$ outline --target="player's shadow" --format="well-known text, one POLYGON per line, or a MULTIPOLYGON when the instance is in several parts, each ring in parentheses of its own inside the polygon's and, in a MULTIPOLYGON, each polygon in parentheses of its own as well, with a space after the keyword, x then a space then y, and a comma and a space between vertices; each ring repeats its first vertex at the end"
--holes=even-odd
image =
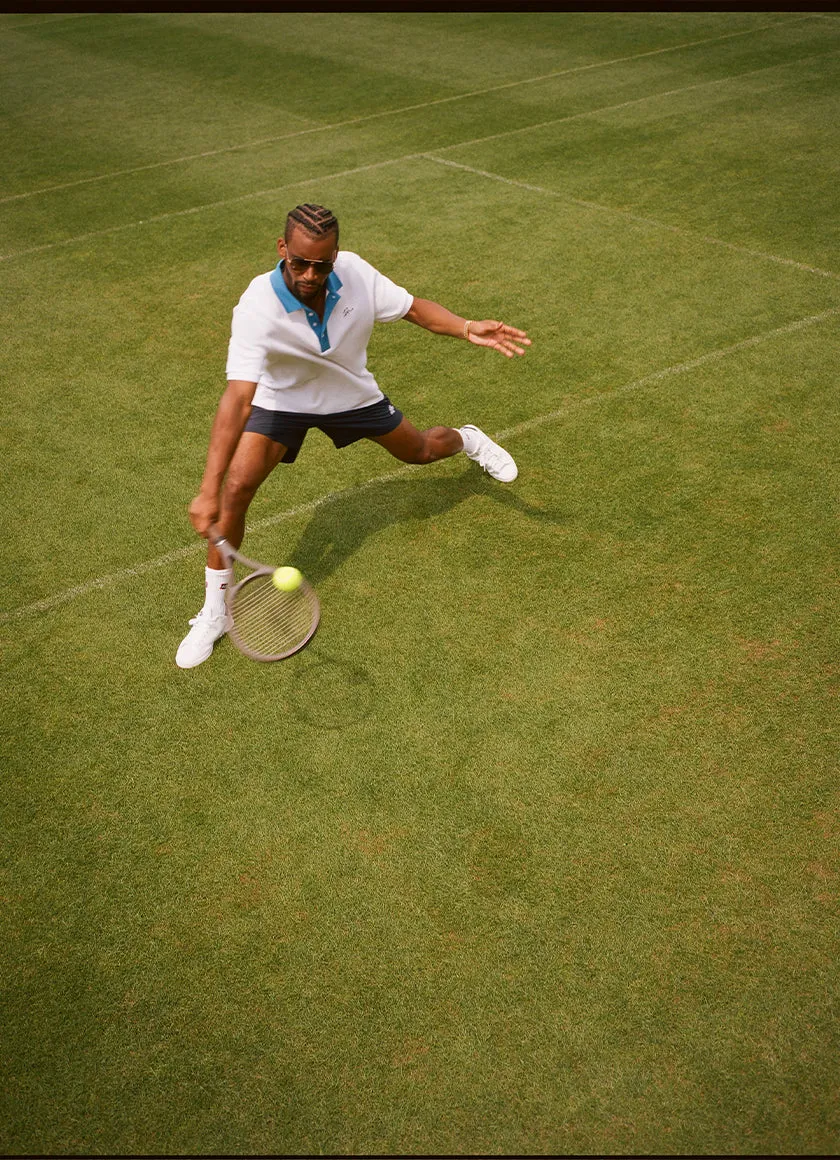
POLYGON ((471 466, 457 476, 420 476, 418 472, 404 478, 371 483, 360 488, 351 488, 318 506, 293 551, 285 554, 316 587, 332 574, 359 549, 366 539, 391 525, 411 520, 431 519, 444 514, 474 496, 487 497, 528 517, 558 525, 568 523, 567 515, 528 503, 507 486, 494 481, 471 466))

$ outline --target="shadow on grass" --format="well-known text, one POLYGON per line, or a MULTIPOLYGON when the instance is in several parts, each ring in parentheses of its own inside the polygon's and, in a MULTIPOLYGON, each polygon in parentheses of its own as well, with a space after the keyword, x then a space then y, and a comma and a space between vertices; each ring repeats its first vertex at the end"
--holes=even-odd
MULTIPOLYGON (((458 476, 411 473, 410 477, 373 483, 361 488, 352 488, 318 506, 289 557, 317 587, 360 549, 366 539, 391 525, 412 520, 435 519, 475 496, 485 496, 528 517, 556 524, 567 523, 568 516, 529 504, 505 484, 499 484, 471 466, 458 476)), ((317 729, 340 730, 360 723, 370 715, 375 699, 375 681, 364 667, 325 652, 318 633, 301 660, 289 697, 289 707, 298 719, 317 729)))
POLYGON ((288 693, 288 708, 299 720, 312 727, 324 730, 340 730, 358 724, 370 716, 375 701, 376 689, 375 680, 367 669, 344 658, 325 653, 317 635, 304 653, 288 693))
POLYGON ((430 519, 447 513, 461 503, 475 496, 485 496, 528 517, 559 525, 568 521, 566 515, 527 503, 507 485, 496 482, 471 466, 460 475, 443 477, 431 475, 420 479, 416 473, 409 478, 373 483, 363 488, 351 489, 318 507, 289 557, 316 587, 356 553, 367 538, 391 525, 411 520, 430 519))

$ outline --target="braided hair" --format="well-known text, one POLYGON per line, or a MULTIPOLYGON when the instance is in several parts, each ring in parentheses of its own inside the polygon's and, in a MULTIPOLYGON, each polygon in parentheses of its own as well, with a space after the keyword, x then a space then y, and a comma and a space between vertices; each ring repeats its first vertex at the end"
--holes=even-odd
POLYGON ((323 238, 334 232, 336 243, 338 243, 339 229, 338 221, 330 210, 320 205, 308 203, 296 206, 287 216, 284 235, 287 239, 297 226, 315 238, 323 238))

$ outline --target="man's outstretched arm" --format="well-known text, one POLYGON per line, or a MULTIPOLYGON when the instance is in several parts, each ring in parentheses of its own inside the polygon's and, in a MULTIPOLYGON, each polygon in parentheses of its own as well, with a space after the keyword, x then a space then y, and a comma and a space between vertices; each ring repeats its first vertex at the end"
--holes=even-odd
POLYGON ((247 421, 257 384, 253 382, 230 380, 220 400, 212 427, 204 474, 199 493, 189 506, 190 519, 196 531, 203 536, 207 536, 210 525, 215 522, 219 514, 222 483, 247 421))
POLYGON ((489 347, 497 350, 508 358, 526 353, 523 348, 532 344, 526 332, 495 320, 468 320, 453 313, 439 304, 429 300, 414 298, 412 306, 403 318, 434 333, 467 339, 475 345, 489 347))

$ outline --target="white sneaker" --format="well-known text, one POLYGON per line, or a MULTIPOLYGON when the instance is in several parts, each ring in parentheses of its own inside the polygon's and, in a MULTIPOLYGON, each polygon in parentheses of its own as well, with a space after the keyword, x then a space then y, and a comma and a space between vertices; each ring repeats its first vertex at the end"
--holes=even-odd
POLYGON ((495 479, 504 482, 511 482, 517 478, 518 470, 512 456, 474 425, 468 424, 458 430, 464 439, 464 450, 468 457, 477 463, 495 479))
POLYGON ((232 619, 228 613, 214 617, 208 616, 203 609, 198 615, 190 620, 191 629, 179 646, 176 656, 176 664, 183 669, 195 667, 208 659, 212 652, 215 641, 224 635, 232 626, 232 619))

